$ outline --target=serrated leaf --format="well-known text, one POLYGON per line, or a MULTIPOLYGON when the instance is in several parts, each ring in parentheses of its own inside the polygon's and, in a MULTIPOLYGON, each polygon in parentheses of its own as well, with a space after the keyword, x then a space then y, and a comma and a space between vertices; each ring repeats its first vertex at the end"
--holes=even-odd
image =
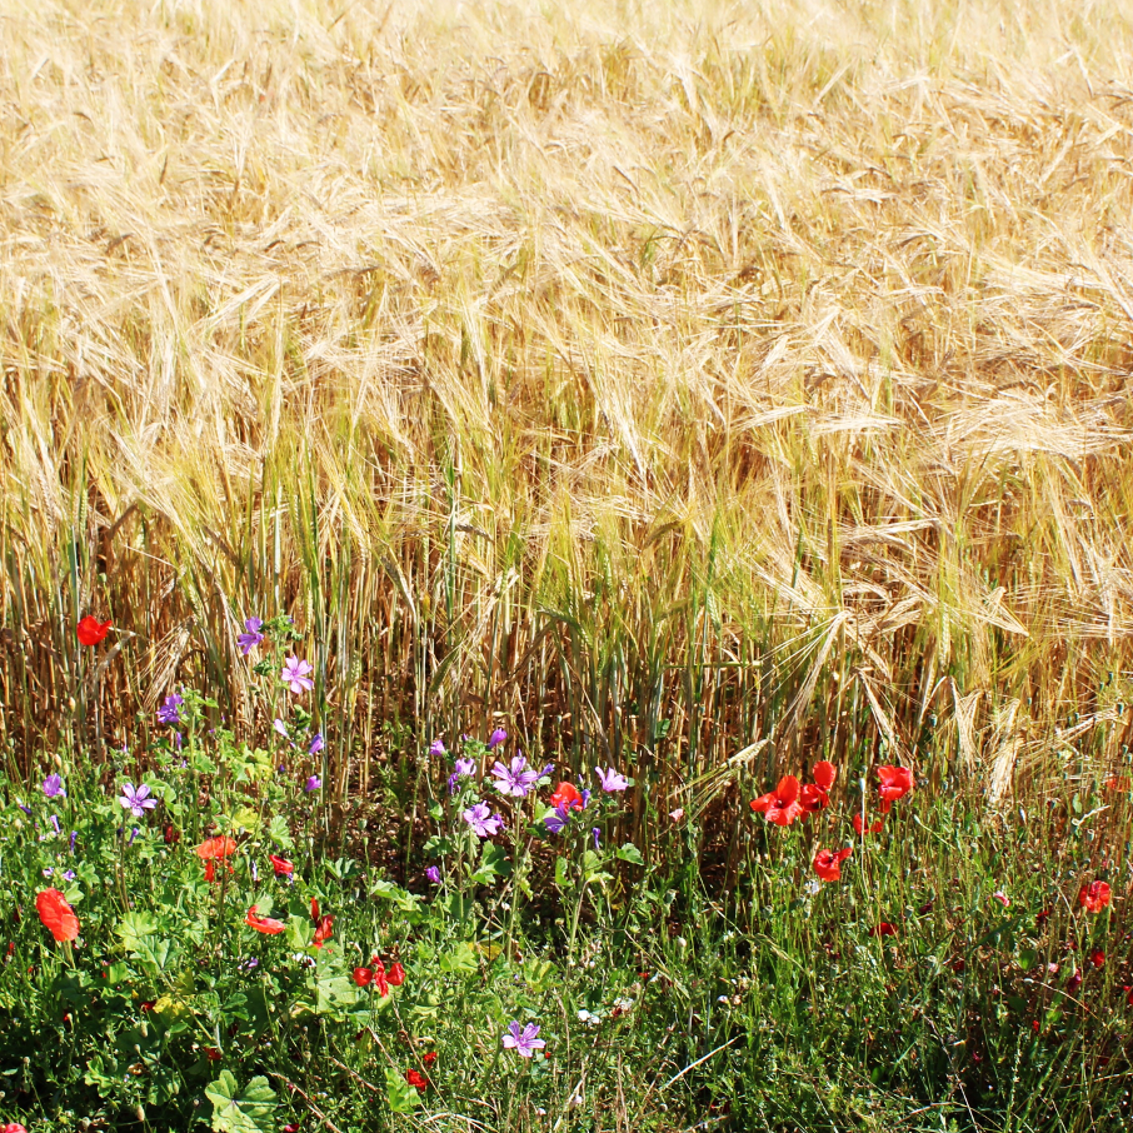
POLYGON ((266 1133, 275 1108, 275 1095, 265 1077, 259 1076, 253 1078, 244 1091, 240 1091, 237 1079, 229 1070, 222 1070, 218 1078, 205 1087, 205 1093, 214 1106, 211 1129, 216 1133, 266 1133))
POLYGON ((289 831, 287 822, 283 815, 277 814, 271 818, 267 828, 267 833, 270 839, 284 850, 290 850, 295 845, 289 831))
POLYGON ((150 914, 143 912, 128 912, 114 929, 115 933, 121 940, 124 948, 128 951, 136 954, 143 939, 157 931, 158 924, 150 914))

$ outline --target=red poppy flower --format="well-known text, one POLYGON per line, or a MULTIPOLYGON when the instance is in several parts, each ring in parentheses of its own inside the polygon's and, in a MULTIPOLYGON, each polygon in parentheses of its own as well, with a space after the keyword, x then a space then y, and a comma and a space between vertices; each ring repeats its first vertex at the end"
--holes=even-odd
POLYGON ((37 894, 36 907, 40 918, 45 927, 51 932, 56 942, 67 942, 75 939, 79 933, 79 922, 72 908, 61 891, 54 888, 49 888, 37 894))
POLYGON ((244 922, 257 931, 266 934, 278 934, 285 930, 285 924, 279 920, 259 916, 257 912, 257 906, 253 905, 249 910, 244 922))
POLYGON ((423 1090, 429 1087, 429 1080, 416 1069, 408 1069, 405 1074, 406 1082, 412 1087, 423 1090))
POLYGON ((1099 948, 1094 948, 1090 953, 1090 960, 1095 968, 1099 968, 1103 966, 1105 962, 1105 954, 1103 950, 1099 948))
POLYGON ((167 845, 175 845, 179 843, 182 833, 168 820, 164 825, 163 830, 163 834, 164 840, 167 845))
POLYGON ((20 1123, 7 1123, 0 1127, 0 1133, 27 1133, 26 1128, 20 1123))
POLYGON ((85 646, 95 646, 103 640, 111 627, 112 622, 108 620, 104 623, 99 623, 95 617, 88 615, 78 622, 76 629, 79 642, 85 646))
POLYGON ((388 981, 391 986, 400 986, 404 983, 406 974, 400 962, 394 961, 391 965, 388 972, 388 981))
POLYGON ((840 864, 853 853, 852 847, 847 847, 839 851, 819 849, 812 863, 816 872, 822 881, 836 881, 841 879, 840 864))
POLYGON ((883 813, 887 813, 892 802, 901 798, 912 790, 913 785, 911 769, 893 766, 882 766, 877 769, 881 783, 879 789, 882 801, 881 808, 883 813))
POLYGON ((354 968, 353 973, 354 980, 359 987, 374 986, 382 997, 389 996, 389 986, 384 965, 379 957, 375 956, 371 959, 372 968, 354 968))
POLYGON ((320 916, 320 909, 319 904, 316 898, 312 898, 310 904, 311 919, 317 922, 320 916))
POLYGON ((222 1053, 217 1049, 211 1046, 205 1048, 205 1054, 210 1061, 219 1061, 223 1059, 222 1053))
POLYGON ((436 1051, 426 1052, 422 1057, 422 1062, 427 1067, 431 1067, 435 1062, 438 1056, 436 1051))
POLYGON ((1131 788, 1131 783, 1129 778, 1125 776, 1112 776, 1105 783, 1106 788, 1113 791, 1122 792, 1128 792, 1131 788))
POLYGON ((208 839, 196 848, 196 853, 202 860, 221 859, 228 857, 236 851, 236 842, 229 836, 217 836, 208 839))
POLYGON ((584 806, 581 795, 575 786, 568 782, 560 782, 557 788, 550 797, 550 805, 557 808, 583 810, 584 806))
POLYGON ((775 790, 750 802, 751 808, 758 813, 763 813, 768 821, 783 826, 789 826, 805 812, 797 801, 800 793, 800 782, 794 775, 788 775, 781 778, 775 790))
POLYGON ((327 914, 318 919, 313 941, 314 947, 321 948, 324 942, 330 938, 332 933, 332 927, 334 919, 333 915, 327 914))
POLYGON ((835 765, 828 761, 823 760, 816 763, 812 769, 812 774, 816 785, 824 792, 829 792, 835 782, 837 771, 835 765))
POLYGON ((880 937, 895 936, 897 932, 895 926, 888 922, 882 922, 870 929, 869 935, 880 937))
POLYGON ((282 857, 274 854, 270 854, 269 859, 277 876, 289 876, 293 874, 294 868, 293 863, 282 857))
POLYGON ((1109 905, 1111 898, 1111 889, 1108 883, 1101 881, 1095 881, 1087 885, 1082 886, 1079 893, 1079 904, 1091 912, 1097 913, 1109 905))
POLYGON ((883 820, 877 818, 869 827, 864 826, 861 813, 853 814, 852 823, 856 832, 861 837, 863 833, 870 834, 879 833, 883 828, 883 820))
POLYGON ((816 784, 806 784, 801 787, 798 802, 800 809, 807 814, 815 813, 829 805, 829 797, 826 791, 816 784))

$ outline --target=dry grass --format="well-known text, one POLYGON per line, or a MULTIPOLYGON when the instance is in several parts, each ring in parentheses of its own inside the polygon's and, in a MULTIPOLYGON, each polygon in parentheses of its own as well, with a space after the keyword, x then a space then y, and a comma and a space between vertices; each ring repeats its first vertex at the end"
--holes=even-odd
POLYGON ((665 799, 707 801, 736 778, 795 762, 794 744, 856 758, 877 741, 913 759, 933 718, 960 764, 983 771, 1000 799, 1033 770, 1095 776, 1120 756, 1133 611, 1131 427, 1133 30, 1123 5, 952 3, 585 5, 382 3, 17 3, 8 3, 0 45, 0 476, 1 731, 24 767, 47 744, 139 735, 133 717, 182 678, 216 690, 229 713, 254 714, 233 639, 245 614, 294 613, 320 671, 339 789, 416 732, 482 727, 493 712, 546 754, 609 751, 658 777, 665 799), (113 616, 122 649, 100 668, 73 641, 77 615, 113 616))

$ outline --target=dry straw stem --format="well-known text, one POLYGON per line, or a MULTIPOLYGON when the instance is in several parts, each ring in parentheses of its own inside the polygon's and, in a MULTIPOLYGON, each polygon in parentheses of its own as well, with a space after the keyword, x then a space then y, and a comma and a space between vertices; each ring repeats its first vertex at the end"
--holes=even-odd
MULTIPOLYGON (((1129 408, 1133 106, 1129 10, 1122 4, 507 4, 19 1, 6 5, 0 42, 0 551, 0 729, 27 768, 45 744, 145 737, 133 714, 185 680, 219 693, 228 713, 264 725, 234 641, 242 616, 290 612, 306 633, 337 791, 363 784, 407 737, 480 728, 502 718, 541 756, 629 764, 664 800, 710 777, 714 793, 799 766, 800 752, 865 757, 884 737, 914 757, 927 721, 953 729, 957 760, 990 771, 1003 798, 1022 769, 1040 777, 1068 712, 1107 711, 1123 696, 1131 627, 1129 408), (96 682, 72 628, 90 610, 134 634, 96 682), (728 755, 770 736, 758 760, 727 763, 728 755)), ((1073 742, 1073 775, 1093 775, 1116 757, 1128 717, 1116 712, 1073 742)))

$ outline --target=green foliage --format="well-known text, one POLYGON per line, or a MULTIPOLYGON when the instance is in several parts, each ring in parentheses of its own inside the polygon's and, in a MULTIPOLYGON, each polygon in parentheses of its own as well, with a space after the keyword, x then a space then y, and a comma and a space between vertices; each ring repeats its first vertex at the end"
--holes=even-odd
POLYGON ((258 1076, 252 1079, 244 1090, 240 1091, 235 1077, 229 1070, 222 1070, 218 1078, 205 1087, 205 1095, 213 1104, 211 1127, 214 1133, 267 1133, 275 1108, 275 1095, 264 1076, 258 1076))

